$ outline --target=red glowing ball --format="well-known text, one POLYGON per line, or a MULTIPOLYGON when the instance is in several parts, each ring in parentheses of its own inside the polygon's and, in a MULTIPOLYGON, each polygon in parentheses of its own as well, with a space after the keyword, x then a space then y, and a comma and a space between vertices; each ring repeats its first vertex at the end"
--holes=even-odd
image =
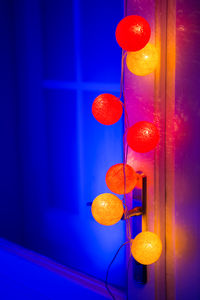
POLYGON ((123 163, 119 163, 119 164, 114 165, 107 171, 106 176, 106 183, 108 188, 114 193, 122 195, 123 194, 131 192, 137 183, 138 177, 136 173, 133 169, 132 167, 127 164, 125 164, 125 173, 126 185, 126 189, 124 189, 125 185, 124 180, 124 167, 123 163))
POLYGON ((151 30, 149 24, 143 17, 135 15, 131 15, 122 19, 117 26, 115 34, 116 35, 116 39, 118 43, 121 48, 127 51, 136 51, 140 50, 145 47, 145 46, 149 41, 151 33, 151 30))
POLYGON ((127 143, 130 148, 136 152, 143 153, 148 152, 154 149, 157 145, 159 141, 159 134, 158 130, 154 124, 146 121, 142 121, 138 122, 128 129, 127 138, 127 143))
POLYGON ((122 103, 120 102, 118 98, 111 94, 100 94, 94 101, 92 107, 92 113, 96 120, 102 124, 107 125, 111 125, 115 123, 121 118, 123 111, 122 103))

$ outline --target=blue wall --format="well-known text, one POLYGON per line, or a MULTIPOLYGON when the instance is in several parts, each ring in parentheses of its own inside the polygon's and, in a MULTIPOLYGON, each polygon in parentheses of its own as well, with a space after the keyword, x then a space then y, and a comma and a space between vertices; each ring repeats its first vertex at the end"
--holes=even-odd
POLYGON ((19 143, 18 134, 18 104, 16 92, 17 92, 16 73, 16 62, 14 25, 13 18, 13 11, 12 7, 8 1, 0 1, 0 35, 1 39, 0 56, 0 135, 1 144, 0 151, 0 236, 11 239, 16 242, 20 242, 22 239, 23 211, 23 201, 21 195, 20 187, 21 183, 20 178, 19 143))
MULTIPOLYGON (((7 223, 7 229, 19 222, 18 235, 23 237, 22 245, 37 251, 58 261, 100 279, 105 280, 106 269, 116 251, 125 239, 125 227, 122 221, 109 228, 97 224, 92 217, 90 209, 86 204, 91 201, 100 193, 108 192, 105 182, 105 173, 111 165, 122 161, 123 118, 117 124, 107 127, 98 123, 91 114, 91 108, 94 98, 102 93, 109 92, 119 96, 121 50, 115 41, 115 28, 123 13, 122 1, 104 1, 99 2, 78 0, 71 1, 53 0, 29 1, 10 1, 9 8, 13 14, 11 27, 12 35, 4 50, 13 49, 13 54, 6 53, 5 67, 10 64, 15 69, 16 77, 12 78, 12 70, 7 71, 13 92, 7 95, 8 101, 2 101, 4 118, 8 120, 6 132, 11 131, 10 142, 3 137, 7 144, 6 156, 9 163, 14 189, 10 189, 13 208, 16 220, 7 223), (12 54, 16 62, 12 64, 12 54), (23 219, 23 226, 19 227, 23 219), (11 157, 15 163, 10 162, 11 157)), ((110 281, 121 287, 125 287, 125 251, 122 251, 111 272, 110 281)), ((10 204, 5 215, 6 220, 13 213, 10 204)), ((14 241, 17 234, 13 230, 8 238, 14 241)), ((11 178, 4 177, 5 184, 10 184, 11 178)), ((5 26, 5 36, 10 30, 5 26)))

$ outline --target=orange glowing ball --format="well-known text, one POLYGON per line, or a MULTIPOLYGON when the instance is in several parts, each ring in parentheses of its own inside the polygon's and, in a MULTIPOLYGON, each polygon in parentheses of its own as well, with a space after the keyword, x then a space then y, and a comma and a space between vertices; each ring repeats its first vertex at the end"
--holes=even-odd
POLYGON ((124 211, 123 205, 121 200, 116 196, 112 194, 108 193, 103 193, 105 194, 101 194, 95 198, 92 204, 92 214, 95 220, 102 225, 107 225, 105 226, 113 225, 120 221, 123 215, 124 211))
POLYGON ((146 121, 141 121, 136 123, 128 129, 127 138, 127 143, 130 148, 136 152, 143 153, 149 152, 150 151, 154 149, 157 145, 159 141, 159 133, 157 128, 153 123, 146 121))
POLYGON ((140 76, 144 76, 149 74, 153 72, 158 64, 158 53, 155 47, 155 46, 150 43, 148 43, 144 48, 139 51, 133 52, 128 52, 126 60, 127 68, 128 66, 129 71, 136 75, 140 76))
POLYGON ((92 113, 96 120, 102 124, 105 125, 111 125, 117 122, 121 118, 123 111, 122 103, 120 102, 118 98, 111 94, 100 94, 94 101, 92 107, 92 113))
POLYGON ((155 233, 147 231, 143 232, 142 232, 135 237, 136 238, 132 240, 131 248, 131 252, 136 261, 144 265, 149 265, 156 262, 160 257, 162 252, 162 243, 160 239, 155 233))
POLYGON ((119 163, 119 164, 114 165, 110 168, 109 169, 106 174, 106 183, 108 188, 114 193, 122 195, 123 194, 131 192, 137 183, 138 176, 137 175, 133 168, 127 164, 125 164, 125 174, 126 188, 124 189, 125 186, 124 181, 124 167, 123 163, 119 163))

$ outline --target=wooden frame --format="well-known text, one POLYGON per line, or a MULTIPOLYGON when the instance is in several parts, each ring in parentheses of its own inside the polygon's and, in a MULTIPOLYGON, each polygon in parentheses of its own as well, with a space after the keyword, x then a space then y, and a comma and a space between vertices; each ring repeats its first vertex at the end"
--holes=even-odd
POLYGON ((155 114, 159 116, 160 130, 161 135, 160 148, 155 151, 155 181, 154 218, 155 232, 159 234, 162 240, 163 246, 163 253, 161 258, 155 267, 155 298, 159 300, 169 299, 171 300, 175 299, 175 272, 174 268, 175 246, 175 225, 174 227, 175 213, 174 186, 174 157, 173 128, 175 97, 175 50, 176 36, 175 32, 176 28, 176 0, 156 0, 155 23, 155 36, 156 46, 160 51, 160 68, 157 69, 155 80, 155 114))

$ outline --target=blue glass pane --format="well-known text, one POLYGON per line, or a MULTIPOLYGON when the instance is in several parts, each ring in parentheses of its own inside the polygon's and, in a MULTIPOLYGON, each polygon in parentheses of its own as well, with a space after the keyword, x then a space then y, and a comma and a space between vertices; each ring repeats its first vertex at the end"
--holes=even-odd
POLYGON ((81 57, 82 77, 84 81, 108 82, 111 83, 116 82, 118 83, 120 79, 120 71, 121 49, 115 40, 115 31, 117 24, 123 16, 123 1, 119 0, 109 0, 111 1, 104 0, 100 1, 82 0, 80 3, 81 41, 81 57))
POLYGON ((44 65, 44 79, 69 80, 75 80, 76 76, 76 66, 74 46, 74 29, 73 6, 73 0, 58 0, 41 0, 42 28, 43 55, 44 65))
POLYGON ((66 209, 72 212, 77 212, 78 205, 77 198, 77 146, 76 141, 77 137, 76 124, 76 92, 63 90, 46 90, 44 95, 45 95, 46 112, 47 132, 48 165, 49 167, 48 173, 49 183, 49 197, 50 205, 57 208, 66 209))

